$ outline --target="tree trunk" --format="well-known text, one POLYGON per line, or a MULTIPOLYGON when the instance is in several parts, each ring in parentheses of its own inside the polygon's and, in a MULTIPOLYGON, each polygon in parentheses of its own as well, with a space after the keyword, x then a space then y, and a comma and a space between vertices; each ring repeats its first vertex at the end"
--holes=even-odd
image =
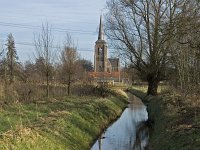
POLYGON ((49 99, 49 74, 47 70, 46 80, 47 84, 47 90, 46 88, 47 92, 46 90, 47 94, 46 92, 47 96, 47 99, 49 99))
POLYGON ((14 83, 13 82, 13 61, 11 60, 10 75, 10 84, 14 83))
POLYGON ((70 94, 71 82, 71 75, 69 73, 68 82, 68 89, 67 87, 68 91, 68 97, 70 94))
POLYGON ((4 92, 5 96, 5 103, 7 103, 8 97, 8 89, 7 76, 7 67, 5 62, 4 69, 4 82, 5 88, 4 86, 5 90, 5 94, 4 92))
POLYGON ((150 79, 152 80, 148 80, 148 86, 147 95, 157 95, 157 91, 159 82, 157 79, 150 79))

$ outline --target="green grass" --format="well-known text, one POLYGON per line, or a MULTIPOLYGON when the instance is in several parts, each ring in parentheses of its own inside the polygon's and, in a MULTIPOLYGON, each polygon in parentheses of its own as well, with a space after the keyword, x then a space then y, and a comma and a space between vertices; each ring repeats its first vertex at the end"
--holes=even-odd
MULTIPOLYGON (((149 85, 135 85, 129 88, 133 89, 144 92, 145 94, 147 92, 148 86, 149 85)), ((158 87, 157 91, 158 93, 162 93, 162 91, 166 91, 169 87, 166 85, 162 85, 161 83, 158 87)))
POLYGON ((136 90, 131 90, 134 94, 142 99, 148 106, 148 110, 150 118, 154 120, 153 131, 150 140, 149 149, 156 150, 199 150, 200 146, 200 109, 199 105, 192 105, 192 100, 190 96, 186 97, 182 97, 179 93, 174 91, 162 93, 157 96, 147 96, 144 92, 136 90), (197 116, 195 121, 194 110, 197 109, 197 116))
POLYGON ((80 150, 89 149, 91 145, 98 136, 106 126, 118 116, 121 114, 122 110, 128 104, 127 99, 123 96, 113 92, 108 97, 104 98, 92 96, 85 96, 81 97, 77 96, 66 97, 60 100, 55 100, 51 102, 45 102, 25 104, 16 103, 11 106, 2 106, 0 110, 0 149, 4 149, 25 150, 29 149, 32 150, 52 150, 56 149, 61 150, 65 149, 74 150, 80 150))

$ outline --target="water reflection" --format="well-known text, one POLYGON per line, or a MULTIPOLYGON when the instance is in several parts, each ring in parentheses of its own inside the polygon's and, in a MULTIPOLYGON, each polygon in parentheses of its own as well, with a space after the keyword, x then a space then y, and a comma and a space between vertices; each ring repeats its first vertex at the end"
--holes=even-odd
POLYGON ((149 129, 146 123, 147 122, 143 122, 139 124, 137 128, 136 137, 133 149, 136 150, 144 150, 146 147, 148 143, 149 137, 149 129))
POLYGON ((146 146, 148 143, 149 135, 149 131, 147 126, 145 122, 148 118, 148 113, 147 115, 146 107, 141 101, 141 100, 136 97, 132 95, 130 95, 130 102, 131 102, 128 107, 124 111, 119 119, 110 126, 99 138, 96 142, 91 149, 92 150, 144 150, 146 146))

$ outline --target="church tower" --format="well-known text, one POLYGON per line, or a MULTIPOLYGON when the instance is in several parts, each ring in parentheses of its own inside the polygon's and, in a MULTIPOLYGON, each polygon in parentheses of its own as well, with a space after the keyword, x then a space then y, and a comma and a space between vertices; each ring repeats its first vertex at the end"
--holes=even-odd
POLYGON ((107 44, 105 40, 104 39, 103 25, 102 22, 102 15, 100 18, 99 31, 98 35, 98 39, 95 43, 95 48, 94 63, 94 68, 95 72, 107 72, 108 59, 107 58, 107 44))

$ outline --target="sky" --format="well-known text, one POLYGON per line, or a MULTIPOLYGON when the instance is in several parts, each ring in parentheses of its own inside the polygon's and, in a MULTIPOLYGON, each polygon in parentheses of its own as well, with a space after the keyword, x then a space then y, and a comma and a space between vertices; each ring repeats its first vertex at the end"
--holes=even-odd
POLYGON ((98 36, 98 32, 99 20, 101 13, 104 13, 106 5, 106 0, 0 0, 0 43, 5 44, 9 33, 12 33, 15 40, 17 52, 20 61, 24 62, 28 60, 34 61, 35 57, 34 35, 40 33, 42 24, 48 23, 52 28, 52 33, 54 41, 55 46, 62 45, 67 33, 70 33, 75 42, 78 43, 78 51, 83 59, 87 59, 93 61, 94 49, 95 42, 98 36))

